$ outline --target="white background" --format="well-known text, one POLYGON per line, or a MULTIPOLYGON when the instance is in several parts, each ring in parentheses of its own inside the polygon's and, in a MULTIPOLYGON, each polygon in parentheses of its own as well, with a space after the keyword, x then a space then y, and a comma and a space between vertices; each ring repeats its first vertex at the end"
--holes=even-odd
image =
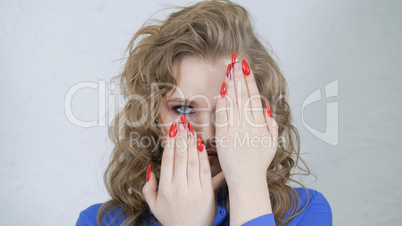
MULTIPOLYGON (((311 177, 303 179, 304 185, 322 192, 332 206, 334 225, 399 225, 402 219, 401 159, 401 106, 402 32, 401 1, 318 1, 306 0, 302 1, 246 1, 242 3, 252 14, 258 34, 271 44, 289 84, 291 106, 295 124, 301 133, 303 154, 318 179, 311 177), (331 99, 339 103, 339 144, 334 147, 313 136, 302 124, 301 107, 305 98, 311 93, 337 78, 339 83, 339 96, 331 99)), ((76 84, 83 82, 109 81, 111 77, 121 72, 124 61, 119 61, 125 48, 133 35, 151 15, 172 1, 43 1, 25 1, 3 0, 0 4, 0 65, 1 77, 0 102, 1 106, 0 205, 0 225, 74 225, 81 210, 93 204, 103 202, 108 199, 102 178, 112 147, 107 135, 107 127, 81 128, 71 123, 65 114, 64 101, 68 90, 76 84)), ((72 109, 77 118, 84 121, 98 120, 98 90, 88 88, 77 92, 73 98, 72 109)), ((305 108, 305 122, 313 127, 324 132, 326 116, 325 104, 329 101, 323 100, 305 108)), ((189 1, 175 1, 179 5, 189 5, 189 1)))

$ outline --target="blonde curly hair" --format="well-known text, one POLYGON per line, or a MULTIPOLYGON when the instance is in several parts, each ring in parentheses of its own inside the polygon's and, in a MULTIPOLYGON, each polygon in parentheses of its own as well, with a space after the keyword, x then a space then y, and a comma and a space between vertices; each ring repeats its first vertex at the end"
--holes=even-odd
MULTIPOLYGON (((129 55, 123 72, 111 79, 120 79, 120 88, 125 98, 135 95, 142 96, 147 103, 153 103, 153 106, 146 106, 137 99, 130 99, 121 111, 117 114, 109 128, 109 135, 115 145, 112 153, 111 160, 104 175, 104 181, 111 198, 100 207, 97 217, 97 223, 101 225, 103 216, 118 208, 122 210, 117 218, 123 214, 126 218, 123 224, 136 225, 145 221, 145 215, 149 211, 148 206, 141 191, 145 183, 145 176, 147 167, 150 162, 153 170, 159 182, 161 160, 163 149, 159 142, 154 148, 131 144, 129 134, 133 131, 140 136, 151 137, 157 140, 161 135, 160 129, 153 122, 157 119, 161 103, 163 98, 172 87, 161 84, 169 84, 177 85, 177 80, 173 77, 172 66, 174 61, 187 56, 195 56, 210 60, 230 56, 235 53, 247 60, 253 71, 260 94, 266 98, 270 104, 273 115, 279 126, 279 134, 280 140, 276 154, 267 171, 267 179, 273 212, 277 225, 285 225, 305 208, 300 209, 298 194, 288 183, 292 181, 307 189, 299 182, 291 178, 293 169, 297 168, 304 172, 296 174, 310 175, 310 171, 300 156, 300 138, 297 130, 292 124, 291 112, 287 100, 287 83, 279 67, 273 58, 273 54, 270 47, 265 48, 254 32, 247 10, 241 6, 229 1, 203 1, 187 7, 180 7, 179 11, 173 13, 164 21, 149 20, 144 25, 134 36, 125 51, 129 51, 129 55), (147 118, 141 125, 131 126, 126 122, 135 122, 141 119, 147 118), (161 85, 153 87, 153 101, 151 101, 151 87, 152 83, 161 85), (153 114, 144 114, 149 110, 144 108, 154 108, 153 114), (299 166, 300 162, 304 164, 305 169, 299 166), (285 218, 289 210, 289 215, 285 218)), ((229 212, 229 200, 226 194, 227 208, 229 212)))

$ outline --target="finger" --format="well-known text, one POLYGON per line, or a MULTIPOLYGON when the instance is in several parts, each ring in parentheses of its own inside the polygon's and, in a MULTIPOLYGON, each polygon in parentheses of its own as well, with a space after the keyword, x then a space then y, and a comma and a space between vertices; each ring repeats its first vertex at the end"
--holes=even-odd
POLYGON ((213 188, 215 191, 226 184, 226 182, 223 171, 219 173, 212 178, 212 184, 213 188))
POLYGON ((176 139, 177 127, 177 123, 178 122, 174 121, 171 126, 169 131, 169 135, 166 137, 164 137, 165 144, 161 162, 160 181, 161 184, 167 183, 171 183, 173 179, 174 159, 174 152, 176 139))
POLYGON ((251 114, 255 122, 259 123, 260 122, 264 122, 264 116, 261 110, 262 108, 261 100, 260 95, 255 79, 254 75, 247 62, 244 58, 242 61, 242 69, 244 76, 245 83, 247 88, 248 97, 250 101, 249 103, 251 110, 251 114))
POLYGON ((142 192, 146 201, 148 204, 151 211, 152 212, 154 212, 154 206, 155 208, 158 193, 157 188, 157 183, 155 174, 151 171, 151 164, 149 164, 147 171, 147 181, 142 189, 142 192))
POLYGON ((238 84, 240 81, 241 86, 239 88, 238 97, 242 98, 240 99, 241 103, 245 102, 250 95, 247 86, 245 79, 246 75, 245 77, 243 66, 244 61, 242 61, 241 70, 237 67, 235 67, 235 80, 238 80, 238 84))
POLYGON ((180 182, 185 181, 187 184, 187 143, 188 143, 187 139, 188 135, 183 123, 180 121, 178 124, 178 130, 176 138, 176 142, 174 154, 174 171, 173 182, 180 182))
POLYGON ((187 176, 188 180, 188 184, 190 187, 199 186, 201 185, 200 181, 199 172, 199 159, 197 147, 196 137, 194 131, 190 122, 189 122, 187 128, 188 126, 188 132, 189 136, 188 141, 188 162, 187 171, 188 175, 187 176))
POLYGON ((241 64, 236 57, 236 62, 233 66, 232 72, 233 74, 234 85, 235 95, 235 103, 236 107, 234 110, 234 117, 239 120, 243 117, 244 103, 247 100, 248 96, 248 91, 245 83, 244 76, 241 69, 241 64))
POLYGON ((273 119, 271 109, 267 100, 265 100, 265 108, 264 112, 265 120, 267 124, 268 130, 271 136, 271 138, 273 141, 277 141, 278 133, 279 127, 278 129, 278 124, 274 118, 273 119))
POLYGON ((237 117, 238 108, 236 102, 237 104, 237 98, 235 81, 234 76, 234 67, 238 67, 237 63, 235 64, 229 64, 227 69, 226 78, 225 76, 226 92, 226 96, 225 94, 226 99, 226 103, 228 115, 227 114, 228 119, 232 119, 233 117, 237 117))
POLYGON ((211 173, 209 160, 207 152, 205 149, 205 147, 202 143, 200 138, 198 136, 197 140, 198 144, 197 145, 200 162, 200 178, 201 184, 203 188, 207 188, 212 186, 211 181, 211 173))
POLYGON ((228 124, 228 113, 227 108, 226 89, 226 80, 222 85, 219 97, 218 96, 215 112, 215 124, 216 128, 226 128, 228 124))

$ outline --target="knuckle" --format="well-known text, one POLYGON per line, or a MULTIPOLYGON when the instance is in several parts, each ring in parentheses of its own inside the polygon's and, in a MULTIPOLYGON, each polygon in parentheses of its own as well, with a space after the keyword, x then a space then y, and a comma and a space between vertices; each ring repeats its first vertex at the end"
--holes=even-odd
POLYGON ((166 199, 169 197, 170 197, 170 192, 166 189, 161 189, 163 190, 158 190, 158 192, 161 197, 161 198, 166 199))
POLYGON ((210 169, 206 167, 203 167, 201 170, 201 174, 207 176, 210 174, 210 169))
POLYGON ((187 160, 187 156, 185 155, 186 154, 181 151, 183 150, 177 150, 176 156, 175 156, 177 161, 185 161, 187 160))
POLYGON ((183 135, 177 135, 176 142, 176 148, 179 147, 183 147, 187 140, 185 136, 183 135))
POLYGON ((191 159, 189 162, 189 167, 194 168, 198 168, 199 164, 197 163, 199 162, 198 159, 191 159))
POLYGON ((226 100, 222 98, 219 98, 217 101, 217 108, 216 106, 217 109, 222 108, 225 106, 226 100))
POLYGON ((226 116, 224 112, 221 112, 216 115, 216 119, 218 122, 222 122, 226 121, 226 116))
POLYGON ((199 153, 199 157, 200 161, 199 159, 200 163, 201 163, 208 160, 208 155, 206 153, 202 153, 205 151, 199 153))

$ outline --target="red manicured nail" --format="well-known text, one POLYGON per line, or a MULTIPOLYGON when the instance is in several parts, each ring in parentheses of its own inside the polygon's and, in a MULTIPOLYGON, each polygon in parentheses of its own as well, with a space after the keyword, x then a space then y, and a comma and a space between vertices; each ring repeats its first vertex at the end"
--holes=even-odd
POLYGON ((200 137, 197 137, 197 147, 200 152, 204 151, 203 150, 203 147, 200 137))
POLYGON ((237 56, 236 55, 234 52, 232 55, 232 63, 233 65, 236 61, 237 56))
POLYGON ((226 85, 224 81, 221 88, 220 94, 222 98, 225 97, 226 93, 226 85))
POLYGON ((248 76, 250 74, 250 70, 248 65, 246 61, 246 60, 243 59, 242 62, 242 68, 244 75, 248 76))
POLYGON ((230 63, 227 68, 226 77, 229 78, 232 66, 230 63))
POLYGON ((189 122, 188 121, 188 125, 189 131, 190 131, 192 135, 194 135, 194 131, 191 123, 189 122))
POLYGON ((171 126, 169 132, 169 136, 173 138, 174 137, 175 137, 177 132, 177 128, 176 121, 174 121, 171 126))
POLYGON ((272 113, 269 105, 267 101, 268 100, 265 100, 265 104, 267 111, 268 115, 272 118, 272 113))
POLYGON ((186 128, 186 120, 184 115, 182 114, 181 113, 180 119, 182 123, 184 128, 186 128))
POLYGON ((150 178, 151 169, 151 165, 150 163, 147 170, 146 181, 148 182, 150 178))

